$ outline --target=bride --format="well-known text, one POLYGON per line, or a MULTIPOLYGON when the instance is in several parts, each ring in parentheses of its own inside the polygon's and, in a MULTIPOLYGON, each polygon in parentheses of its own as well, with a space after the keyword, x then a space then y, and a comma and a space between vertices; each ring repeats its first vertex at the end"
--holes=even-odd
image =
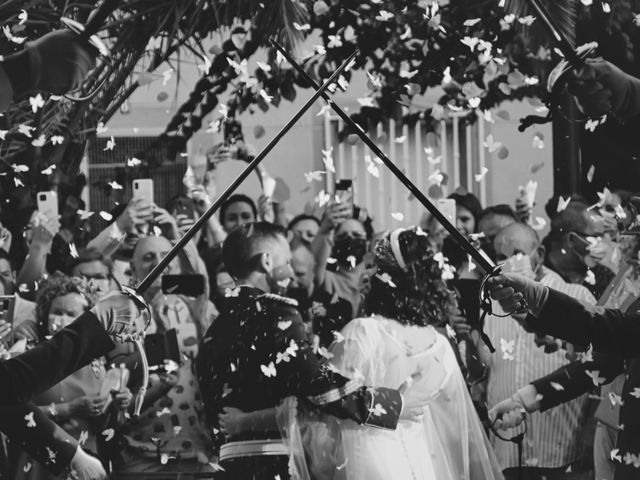
MULTIPOLYGON (((440 322, 456 309, 454 296, 443 281, 444 258, 434 253, 426 234, 419 229, 399 230, 387 235, 377 243, 374 252, 377 271, 371 282, 371 290, 364 302, 365 316, 353 320, 340 332, 330 350, 330 364, 346 377, 360 378, 368 385, 396 388, 413 377, 412 389, 421 389, 429 399, 423 409, 420 421, 400 421, 395 431, 371 429, 312 410, 311 406, 295 398, 287 398, 276 411, 276 418, 290 452, 290 474, 293 479, 352 480, 368 479, 375 480, 491 480, 503 478, 473 406, 451 345, 447 339, 436 331, 432 324, 440 322)), ((227 428, 234 417, 230 410, 220 418, 227 428)), ((375 415, 381 405, 372 405, 370 411, 375 415)))

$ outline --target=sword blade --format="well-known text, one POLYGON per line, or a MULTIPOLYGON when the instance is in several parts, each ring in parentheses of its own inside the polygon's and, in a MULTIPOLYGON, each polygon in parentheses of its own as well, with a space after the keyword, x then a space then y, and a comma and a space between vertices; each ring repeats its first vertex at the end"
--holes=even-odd
MULTIPOLYGON (((321 95, 338 115, 384 163, 398 179, 439 222, 466 253, 470 255, 479 267, 483 270, 485 274, 490 274, 496 267, 462 234, 458 230, 422 192, 393 162, 357 124, 324 92, 321 95)), ((281 45, 273 40, 271 42, 307 82, 316 90, 320 88, 317 82, 310 77, 301 65, 297 63, 281 45)))
POLYGON ((258 166, 261 162, 324 92, 330 86, 334 83, 359 52, 356 49, 335 71, 323 85, 319 87, 309 100, 305 104, 287 123, 249 164, 232 183, 213 203, 207 210, 177 242, 172 248, 148 274, 136 288, 136 293, 142 294, 153 284, 163 271, 184 247, 205 224, 208 220, 258 166))

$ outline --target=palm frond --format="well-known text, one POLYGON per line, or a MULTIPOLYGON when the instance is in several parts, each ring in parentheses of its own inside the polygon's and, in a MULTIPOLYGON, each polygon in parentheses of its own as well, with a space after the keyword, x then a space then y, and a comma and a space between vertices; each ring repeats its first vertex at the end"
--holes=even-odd
POLYGON ((308 24, 312 0, 273 0, 266 5, 262 2, 254 0, 238 0, 216 5, 215 14, 220 24, 231 27, 237 22, 246 20, 250 21, 253 32, 260 37, 260 42, 265 42, 270 38, 274 38, 290 48, 303 38, 303 33, 294 27, 294 23, 301 25, 308 24))
MULTIPOLYGON (((571 44, 575 46, 576 36, 577 4, 577 0, 536 0, 548 11, 551 18, 553 19, 563 35, 568 39, 571 44)), ((535 12, 531 6, 529 0, 507 0, 506 6, 507 10, 519 16, 534 15, 535 17, 535 12)))

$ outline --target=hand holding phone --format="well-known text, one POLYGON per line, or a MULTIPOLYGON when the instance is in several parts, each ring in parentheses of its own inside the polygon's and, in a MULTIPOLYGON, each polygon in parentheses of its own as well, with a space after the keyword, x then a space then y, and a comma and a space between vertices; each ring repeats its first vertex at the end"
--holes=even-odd
POLYGON ((59 215, 58 202, 57 194, 53 191, 45 191, 37 193, 37 207, 39 212, 47 216, 47 218, 53 218, 57 220, 59 215))
POLYGON ((322 218, 321 226, 319 231, 325 234, 336 228, 338 226, 345 220, 353 218, 353 209, 351 205, 343 203, 331 202, 327 206, 322 218))
POLYGON ((336 202, 350 207, 352 210, 354 205, 353 188, 353 181, 348 179, 336 182, 335 187, 335 198, 336 202))
POLYGON ((153 204, 147 202, 146 198, 140 197, 132 198, 124 212, 116 219, 116 223, 120 231, 127 233, 134 233, 137 227, 149 223, 153 218, 153 204))
POLYGON ((175 218, 166 210, 154 205, 153 212, 153 223, 159 226, 164 230, 163 233, 169 240, 175 240, 179 238, 180 234, 177 222, 175 218))
POLYGON ((145 179, 137 179, 133 181, 133 199, 141 198, 145 199, 147 204, 154 204, 154 187, 152 179, 147 178, 145 179))

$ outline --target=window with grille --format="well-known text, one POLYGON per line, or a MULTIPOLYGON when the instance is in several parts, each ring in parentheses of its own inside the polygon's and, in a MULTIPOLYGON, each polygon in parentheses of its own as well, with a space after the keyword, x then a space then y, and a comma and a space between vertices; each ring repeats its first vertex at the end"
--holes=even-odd
MULTIPOLYGON (((377 130, 368 134, 415 185, 429 197, 434 198, 435 191, 432 187, 439 172, 445 175, 441 186, 442 194, 446 196, 460 186, 475 194, 483 203, 486 198, 486 182, 477 182, 474 175, 480 174, 485 166, 485 151, 484 146, 485 126, 482 118, 472 125, 464 125, 461 114, 441 121, 439 132, 427 134, 419 122, 412 126, 398 124, 392 120, 379 124, 377 130)), ((374 218, 374 229, 380 230, 402 226, 418 224, 425 209, 381 162, 377 162, 374 154, 359 140, 353 145, 346 141, 338 142, 338 134, 344 127, 342 120, 335 118, 325 120, 325 149, 331 148, 336 170, 335 178, 327 177, 329 182, 341 179, 352 179, 354 183, 354 197, 355 203, 366 208, 374 218)))
POLYGON ((182 181, 187 165, 186 155, 180 154, 174 158, 170 158, 166 145, 157 142, 157 136, 121 136, 114 137, 115 147, 111 150, 105 150, 108 138, 98 138, 91 142, 87 150, 88 162, 89 208, 95 212, 110 212, 118 204, 127 203, 132 195, 132 180, 139 178, 152 178, 154 182, 154 200, 157 205, 164 208, 169 200, 176 195, 184 192, 182 181), (127 160, 132 158, 141 152, 145 152, 145 161, 149 165, 133 166, 127 166, 127 160), (115 181, 121 189, 108 187, 107 184, 115 181))

